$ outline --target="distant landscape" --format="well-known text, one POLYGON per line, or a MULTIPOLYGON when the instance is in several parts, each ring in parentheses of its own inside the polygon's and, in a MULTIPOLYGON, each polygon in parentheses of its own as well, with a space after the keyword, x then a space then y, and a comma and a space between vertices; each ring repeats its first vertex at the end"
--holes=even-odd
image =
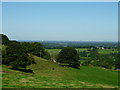
POLYGON ((10 41, 7 37, 6 35, 1 34, 3 40, 1 46, 0 44, 0 48, 2 51, 2 64, 3 62, 2 68, 2 72, 3 80, 2 84, 3 88, 118 88, 118 82, 119 84, 118 78, 118 74, 120 67, 117 65, 120 63, 118 59, 118 48, 117 43, 113 42, 104 42, 94 42, 94 43, 93 47, 90 42, 86 42, 85 47, 84 45, 80 45, 79 44, 85 44, 80 42, 76 43, 77 42, 69 42, 72 44, 67 44, 70 46, 64 46, 64 43, 70 43, 68 42, 64 42, 63 41, 63 46, 59 46, 60 43, 62 44, 61 42, 47 42, 43 43, 37 42, 26 42, 10 41), (78 64, 74 64, 72 60, 72 63, 70 60, 66 61, 66 59, 63 54, 64 59, 59 59, 60 53, 63 51, 61 50, 68 49, 66 48, 71 49, 68 53, 67 51, 65 56, 72 57, 68 55, 71 53, 72 48, 75 48, 76 51, 78 56, 79 56, 78 61, 75 61, 78 64), (99 43, 100 46, 94 46, 96 45, 99 43), (26 59, 25 60, 25 55, 27 55, 26 59), (91 44, 89 45, 87 47, 87 44, 91 44), (25 54, 20 54, 21 52, 25 54), (78 46, 75 45, 79 45, 79 48, 78 46), (23 48, 24 50, 21 49, 23 48))
POLYGON ((0 71, 1 79, 0 85, 2 85, 3 90, 10 89, 12 90, 17 89, 21 89, 25 90, 30 89, 56 89, 54 90, 65 89, 69 90, 73 89, 78 90, 83 89, 87 90, 92 89, 94 90, 99 89, 99 90, 106 89, 110 89, 120 90, 120 82, 119 78, 120 68, 120 42, 118 42, 118 16, 120 16, 118 12, 119 5, 117 1, 113 2, 115 0, 105 0, 102 2, 99 0, 94 1, 86 0, 83 3, 83 0, 72 0, 48 2, 39 0, 32 2, 28 0, 12 0, 12 2, 7 2, 10 0, 3 0, 0 4, 1 5, 0 9, 1 13, 1 26, 2 30, 0 33, 0 58, 2 59, 0 62, 0 71))
POLYGON ((59 48, 67 46, 71 46, 77 48, 81 48, 84 47, 82 48, 87 47, 93 46, 98 47, 102 47, 106 48, 117 47, 118 46, 118 42, 114 42, 102 41, 37 41, 23 40, 17 40, 20 42, 39 42, 46 48, 52 49, 53 48, 59 48))

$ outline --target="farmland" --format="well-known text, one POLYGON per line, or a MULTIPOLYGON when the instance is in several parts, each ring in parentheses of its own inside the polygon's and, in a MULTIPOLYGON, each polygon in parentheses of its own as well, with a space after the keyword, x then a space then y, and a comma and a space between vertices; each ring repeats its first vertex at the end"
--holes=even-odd
MULTIPOLYGON (((98 51, 100 54, 104 54, 117 53, 118 51, 116 48, 114 51, 111 49, 98 49, 98 51)), ((54 56, 58 55, 58 53, 62 50, 60 49, 46 49, 46 51, 47 51, 52 55, 50 56, 54 56)), ((87 48, 77 48, 75 49, 79 52, 78 53, 83 51, 87 51, 87 48)))

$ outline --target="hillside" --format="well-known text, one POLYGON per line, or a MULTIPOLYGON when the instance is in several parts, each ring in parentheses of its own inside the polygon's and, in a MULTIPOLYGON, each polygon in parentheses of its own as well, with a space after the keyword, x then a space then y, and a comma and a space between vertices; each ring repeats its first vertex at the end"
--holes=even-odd
POLYGON ((80 69, 81 70, 68 67, 61 67, 57 64, 41 58, 34 56, 36 63, 28 67, 28 69, 32 69, 34 73, 35 74, 26 73, 14 70, 9 69, 8 67, 3 65, 3 83, 3 87, 7 87, 22 88, 116 88, 118 84, 118 73, 117 71, 113 71, 99 68, 99 67, 81 66, 80 69))

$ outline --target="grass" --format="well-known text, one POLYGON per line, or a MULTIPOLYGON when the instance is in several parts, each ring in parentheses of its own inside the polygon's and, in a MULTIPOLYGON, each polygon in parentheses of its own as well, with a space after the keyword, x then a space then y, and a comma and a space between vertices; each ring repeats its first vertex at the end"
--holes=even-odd
POLYGON ((76 69, 68 67, 61 67, 57 64, 47 60, 34 56, 36 63, 36 64, 31 65, 28 67, 26 68, 32 69, 34 72, 34 74, 30 74, 22 72, 9 69, 7 66, 3 65, 3 83, 3 87, 12 88, 116 88, 118 84, 118 71, 115 71, 103 69, 98 67, 82 66, 81 65, 80 69, 76 69))
POLYGON ((104 50, 101 49, 97 51, 101 54, 106 54, 113 53, 117 53, 119 51, 117 50, 112 51, 112 49, 102 49, 104 50))
MULTIPOLYGON (((100 49, 97 51, 101 54, 106 54, 113 53, 117 53, 119 51, 117 50, 112 51, 112 49, 100 49)), ((57 56, 61 50, 62 49, 46 49, 46 51, 48 51, 52 57, 55 56, 57 56)), ((79 52, 78 53, 83 51, 87 51, 87 48, 77 48, 75 49, 79 52)))
POLYGON ((78 52, 87 51, 87 48, 76 48, 76 49, 78 52))
MULTIPOLYGON (((61 50, 62 49, 47 49, 45 50, 49 52, 51 56, 55 56, 58 55, 61 50)), ((85 48, 77 48, 76 50, 79 52, 86 51, 88 50, 85 48)))
POLYGON ((58 55, 61 50, 62 49, 47 49, 45 50, 49 52, 51 56, 54 56, 58 55))

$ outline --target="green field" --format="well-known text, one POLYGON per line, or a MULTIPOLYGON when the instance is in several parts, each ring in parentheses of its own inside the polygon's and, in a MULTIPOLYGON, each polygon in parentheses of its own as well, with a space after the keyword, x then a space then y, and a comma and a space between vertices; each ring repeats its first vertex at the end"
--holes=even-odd
MULTIPOLYGON (((62 49, 47 49, 45 50, 49 52, 51 56, 55 56, 58 55, 61 50, 62 49)), ((86 51, 88 50, 85 48, 77 48, 76 50, 79 52, 86 51)))
POLYGON ((49 52, 51 56, 54 56, 58 55, 61 50, 62 49, 47 49, 45 50, 49 52))
POLYGON ((101 54, 102 54, 115 53, 119 52, 118 51, 118 50, 111 51, 113 50, 111 49, 102 49, 104 50, 101 49, 97 51, 101 54))
MULTIPOLYGON (((100 54, 104 54, 117 53, 119 51, 117 50, 112 51, 112 49, 98 49, 98 51, 100 54)), ((55 56, 58 55, 61 50, 62 49, 47 49, 45 50, 49 52, 51 56, 55 56)), ((87 51, 87 48, 77 48, 75 49, 79 52, 78 53, 83 51, 87 51)))
POLYGON ((68 67, 61 67, 57 64, 47 60, 34 56, 36 63, 28 67, 28 69, 32 69, 34 72, 34 74, 23 73, 23 72, 12 70, 7 67, 8 66, 3 65, 3 72, 2 70, 3 76, 3 89, 4 87, 11 88, 116 88, 118 85, 118 71, 115 71, 103 69, 98 67, 82 66, 81 65, 80 69, 76 69, 68 67))

